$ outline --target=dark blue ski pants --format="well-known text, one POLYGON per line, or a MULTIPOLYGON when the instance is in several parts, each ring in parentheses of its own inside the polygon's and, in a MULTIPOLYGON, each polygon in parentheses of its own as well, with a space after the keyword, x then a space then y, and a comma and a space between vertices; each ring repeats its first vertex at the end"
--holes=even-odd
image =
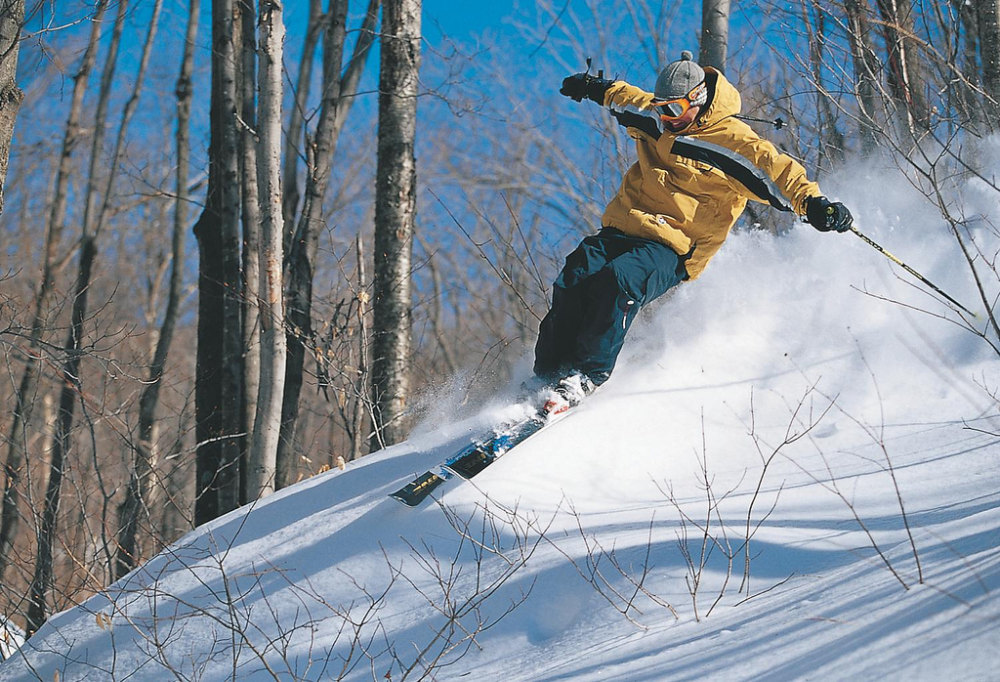
POLYGON ((604 227, 598 234, 586 237, 568 257, 560 274, 554 283, 551 309, 541 323, 535 350, 534 372, 537 376, 548 379, 579 371, 587 375, 599 386, 610 376, 628 330, 640 307, 652 301, 686 278, 685 256, 680 256, 667 246, 651 240, 626 235, 617 229, 604 227))

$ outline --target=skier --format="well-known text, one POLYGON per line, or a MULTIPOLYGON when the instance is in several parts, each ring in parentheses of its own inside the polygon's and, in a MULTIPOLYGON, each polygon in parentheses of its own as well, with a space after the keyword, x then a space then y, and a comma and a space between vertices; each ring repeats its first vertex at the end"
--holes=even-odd
POLYGON ((689 51, 682 51, 680 59, 661 69, 652 94, 621 80, 613 81, 581 73, 565 78, 559 93, 580 102, 584 97, 609 108, 636 143, 638 160, 626 173, 617 194, 605 208, 600 233, 586 237, 570 255, 554 284, 551 309, 542 321, 535 349, 534 375, 551 389, 544 409, 552 415, 573 406, 609 378, 629 328, 639 309, 680 283, 697 278, 723 242, 750 198, 799 215, 820 231, 848 231, 854 220, 844 204, 828 200, 798 162, 783 153, 736 117, 742 108, 739 92, 718 70, 697 64, 689 51), (627 107, 656 112, 658 119, 623 110, 627 107))

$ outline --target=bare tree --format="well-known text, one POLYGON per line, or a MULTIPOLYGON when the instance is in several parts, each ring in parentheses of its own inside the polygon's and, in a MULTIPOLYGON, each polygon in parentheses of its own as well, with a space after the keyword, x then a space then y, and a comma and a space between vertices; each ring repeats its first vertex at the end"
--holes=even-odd
MULTIPOLYGON (((241 433, 253 434, 261 376, 261 334, 259 308, 256 298, 260 291, 260 240, 261 208, 257 174, 258 162, 257 99, 257 59, 256 12, 252 0, 237 0, 239 19, 234 25, 234 45, 239 47, 240 67, 237 71, 237 96, 240 109, 239 142, 242 221, 242 283, 246 295, 242 323, 243 347, 243 392, 241 433)), ((249 463, 240 470, 241 503, 246 501, 248 485, 249 463)))
POLYGON ((196 436, 198 443, 196 482, 195 523, 201 524, 237 507, 240 503, 242 399, 242 305, 243 299, 240 275, 240 238, 239 227, 241 202, 237 121, 237 64, 234 40, 235 0, 212 0, 212 75, 208 186, 204 209, 193 229, 199 245, 199 296, 196 403, 196 436))
POLYGON ((302 145, 305 125, 305 113, 311 88, 313 67, 315 52, 329 19, 329 15, 323 12, 321 0, 309 0, 309 10, 303 47, 290 115, 285 144, 283 191, 283 215, 286 225, 293 225, 300 199, 299 180, 298 181, 299 160, 304 154, 302 145))
POLYGON ((888 56, 888 83, 906 130, 914 135, 930 126, 930 114, 924 87, 923 71, 917 53, 917 42, 914 35, 914 8, 911 0, 877 0, 888 56))
POLYGON ((101 0, 95 8, 88 43, 76 74, 52 194, 46 231, 41 277, 35 300, 35 310, 31 327, 25 368, 15 394, 5 473, 2 515, 0 522, 0 580, 11 560, 12 547, 21 512, 18 507, 20 481, 23 471, 36 390, 39 378, 43 342, 55 288, 55 278, 61 266, 61 259, 58 253, 65 227, 73 154, 81 136, 80 118, 90 73, 96 61, 102 19, 107 7, 107 0, 101 0))
POLYGON ((346 35, 348 0, 336 0, 331 3, 323 45, 323 88, 317 125, 314 134, 307 136, 305 151, 307 172, 304 205, 288 248, 287 305, 289 331, 287 340, 288 354, 281 423, 282 431, 278 452, 277 483, 279 488, 291 483, 292 453, 294 447, 305 356, 305 341, 313 336, 312 309, 312 291, 320 235, 323 227, 323 207, 329 186, 335 148, 352 103, 373 41, 380 0, 370 0, 353 53, 346 67, 342 67, 346 35))
POLYGON ((699 57, 699 63, 704 66, 711 66, 725 73, 728 42, 730 7, 730 0, 703 0, 702 17, 701 47, 699 57))
POLYGON ((134 456, 125 498, 119 510, 118 547, 114 578, 120 578, 136 566, 139 556, 137 537, 140 514, 148 509, 149 493, 156 468, 157 456, 155 440, 156 411, 163 382, 165 366, 178 320, 184 272, 184 247, 187 224, 189 194, 190 118, 192 91, 193 52, 201 0, 191 0, 180 71, 176 85, 177 121, 175 144, 177 159, 170 276, 166 306, 147 380, 140 397, 138 424, 138 440, 133 444, 134 456))
POLYGON ((10 149, 16 117, 24 94, 17 86, 16 77, 22 23, 24 19, 25 9, 25 0, 0 0, 0 213, 3 213, 3 187, 6 181, 10 149))
POLYGON ((878 106, 878 62, 872 43, 867 4, 865 0, 845 0, 844 5, 847 17, 848 37, 852 59, 855 82, 855 93, 860 109, 859 115, 862 150, 866 153, 871 153, 876 149, 878 138, 878 130, 875 117, 878 106))
POLYGON ((283 243, 283 229, 281 179, 281 136, 282 64, 284 29, 281 3, 259 0, 259 38, 260 50, 258 131, 259 139, 257 172, 261 220, 261 236, 259 262, 261 277, 259 298, 261 335, 260 380, 256 414, 248 460, 248 498, 253 499, 274 491, 275 464, 280 430, 281 403, 285 373, 286 352, 282 279, 283 243))
POLYGON ((52 582, 53 570, 52 552, 59 509, 65 457, 71 448, 71 435, 77 393, 79 389, 80 348, 87 305, 88 287, 96 254, 96 242, 90 237, 81 240, 80 265, 72 310, 72 321, 66 348, 67 358, 62 371, 64 386, 60 394, 56 431, 49 462, 49 476, 44 497, 42 518, 36 533, 37 538, 35 572, 31 582, 25 629, 29 637, 43 624, 48 615, 47 596, 52 582))
POLYGON ((824 84, 824 68, 826 60, 825 47, 829 39, 826 28, 826 13, 820 8, 815 6, 811 17, 808 5, 803 0, 802 5, 803 24, 808 36, 811 75, 817 94, 816 100, 817 108, 817 121, 819 140, 819 152, 816 166, 824 170, 826 159, 830 160, 831 165, 836 165, 843 161, 845 143, 843 135, 838 131, 834 107, 834 98, 824 84))
POLYGON ((355 396, 350 421, 351 429, 351 460, 356 459, 362 455, 366 440, 363 436, 362 429, 370 409, 367 390, 369 361, 368 356, 368 324, 367 305, 369 297, 365 264, 364 242, 361 234, 356 236, 357 284, 357 316, 358 342, 356 347, 357 357, 357 380, 355 384, 355 396))
POLYGON ((981 58, 982 80, 985 91, 991 101, 988 110, 993 112, 992 122, 995 130, 998 126, 997 121, 1000 117, 1000 2, 996 0, 973 0, 976 8, 981 58))
POLYGON ((65 357, 61 373, 61 386, 55 436, 49 462, 49 472, 41 523, 37 532, 36 562, 26 617, 26 632, 32 634, 46 620, 48 610, 46 598, 52 582, 52 554, 59 508, 65 459, 72 449, 71 435, 78 396, 82 394, 80 366, 83 354, 82 348, 92 274, 98 251, 98 240, 107 212, 114 176, 128 123, 138 98, 161 2, 157 3, 134 91, 123 113, 111 165, 101 193, 98 163, 103 147, 108 107, 113 86, 128 5, 127 0, 119 0, 118 10, 112 32, 109 50, 102 73, 95 116, 88 177, 85 196, 78 271, 74 292, 69 333, 63 352, 65 357))
POLYGON ((381 445, 398 442, 405 437, 404 413, 409 391, 409 367, 411 351, 411 260, 416 207, 416 164, 414 155, 421 30, 420 22, 421 0, 389 0, 383 4, 381 64, 380 68, 378 157, 376 182, 372 376, 376 418, 374 440, 381 445))

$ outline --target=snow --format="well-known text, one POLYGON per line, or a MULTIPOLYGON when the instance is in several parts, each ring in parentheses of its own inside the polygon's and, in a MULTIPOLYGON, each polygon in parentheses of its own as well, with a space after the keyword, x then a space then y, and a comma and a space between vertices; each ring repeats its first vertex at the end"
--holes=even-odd
MULTIPOLYGON (((433 501, 413 510, 385 497, 494 419, 515 414, 501 396, 479 414, 457 422, 443 412, 428 417, 409 441, 294 486, 196 530, 104 593, 56 616, 0 668, 0 680, 169 679, 418 679, 432 662, 430 679, 583 680, 810 679, 1000 680, 1000 505, 996 354, 951 312, 855 235, 819 234, 805 226, 782 238, 760 233, 735 233, 702 277, 642 312, 613 378, 579 408, 517 448, 469 483, 450 482, 433 501)), ((979 310, 977 291, 950 229, 899 172, 873 165, 823 184, 859 216, 858 227, 965 304, 979 310)), ((1000 214, 995 192, 976 182, 952 190, 988 252, 1000 214)))
POLYGON ((0 658, 5 659, 11 655, 23 644, 24 640, 23 632, 17 627, 5 620, 0 620, 0 658))

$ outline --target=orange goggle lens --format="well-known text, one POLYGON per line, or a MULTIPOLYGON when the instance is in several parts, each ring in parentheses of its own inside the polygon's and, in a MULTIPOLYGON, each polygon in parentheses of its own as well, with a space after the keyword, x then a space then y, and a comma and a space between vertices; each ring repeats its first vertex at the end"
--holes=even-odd
POLYGON ((660 117, 664 119, 674 119, 682 117, 694 106, 703 104, 708 90, 704 82, 697 86, 684 97, 668 100, 653 103, 653 106, 659 109, 660 117))

